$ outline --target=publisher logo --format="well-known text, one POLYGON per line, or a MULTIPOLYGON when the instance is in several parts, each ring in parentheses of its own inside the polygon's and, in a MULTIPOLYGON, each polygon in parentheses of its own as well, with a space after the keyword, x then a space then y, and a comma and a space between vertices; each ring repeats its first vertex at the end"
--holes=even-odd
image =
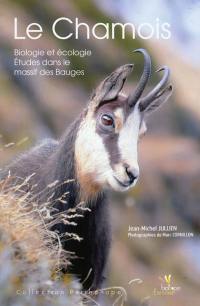
POLYGON ((170 286, 171 284, 171 275, 165 275, 164 279, 165 279, 166 284, 170 286))
POLYGON ((181 287, 176 285, 173 281, 172 276, 171 274, 167 274, 169 275, 164 275, 164 277, 159 277, 160 283, 160 287, 158 288, 154 288, 153 295, 156 296, 167 296, 165 295, 171 296, 175 294, 176 293, 181 290, 181 287))

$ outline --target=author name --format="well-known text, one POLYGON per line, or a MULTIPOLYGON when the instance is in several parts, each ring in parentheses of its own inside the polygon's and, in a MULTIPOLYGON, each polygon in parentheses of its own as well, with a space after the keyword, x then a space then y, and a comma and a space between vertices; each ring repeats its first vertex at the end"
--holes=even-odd
POLYGON ((130 232, 160 232, 158 231, 163 232, 167 232, 165 231, 172 232, 177 231, 178 227, 175 225, 164 225, 148 226, 150 225, 135 226, 129 225, 128 230, 130 232))

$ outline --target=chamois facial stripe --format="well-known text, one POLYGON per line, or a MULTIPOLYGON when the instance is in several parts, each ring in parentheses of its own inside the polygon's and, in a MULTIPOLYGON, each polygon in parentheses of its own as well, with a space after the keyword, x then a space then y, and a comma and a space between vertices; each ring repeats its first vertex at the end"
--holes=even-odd
POLYGON ((119 163, 121 156, 118 145, 118 141, 119 135, 120 132, 123 127, 125 115, 124 113, 124 109, 122 107, 118 107, 114 112, 115 126, 115 133, 109 139, 107 138, 104 139, 105 146, 109 154, 110 160, 110 164, 112 168, 113 168, 115 164, 119 163))
POLYGON ((130 166, 136 168, 138 167, 137 156, 137 145, 139 133, 141 122, 141 116, 138 107, 138 105, 136 104, 133 111, 129 114, 121 131, 119 135, 118 144, 120 153, 121 153, 122 160, 130 166))
MULTIPOLYGON (((105 148, 108 153, 111 168, 113 168, 115 164, 119 163, 121 158, 120 151, 119 152, 118 142, 119 134, 123 126, 125 118, 125 112, 123 105, 119 107, 118 104, 111 104, 112 108, 111 108, 113 113, 115 125, 115 129, 112 135, 104 135, 106 134, 100 132, 97 127, 97 132, 102 138, 105 148), (114 110, 113 105, 116 109, 114 110)), ((106 105, 104 111, 110 111, 110 109, 106 105)))
POLYGON ((105 146, 105 148, 108 153, 110 162, 110 166, 113 167, 113 165, 119 162, 121 158, 120 151, 119 152, 118 142, 119 134, 115 133, 110 137, 105 137, 103 138, 103 142, 105 146))

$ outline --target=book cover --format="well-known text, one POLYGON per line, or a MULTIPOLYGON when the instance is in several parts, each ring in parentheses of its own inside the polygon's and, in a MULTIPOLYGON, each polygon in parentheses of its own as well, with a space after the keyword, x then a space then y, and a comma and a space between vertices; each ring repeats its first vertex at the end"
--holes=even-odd
POLYGON ((177 306, 200 305, 200 148, 199 144, 200 132, 199 82, 200 78, 200 1, 176 1, 156 0, 151 1, 125 0, 53 0, 45 1, 1 0, 0 5, 0 306, 62 306, 88 305, 109 306, 177 306))

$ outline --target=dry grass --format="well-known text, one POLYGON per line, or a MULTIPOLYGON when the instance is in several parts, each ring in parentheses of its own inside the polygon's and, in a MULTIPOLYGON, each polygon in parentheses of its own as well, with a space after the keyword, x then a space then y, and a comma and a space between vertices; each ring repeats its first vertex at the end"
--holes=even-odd
MULTIPOLYGON (((0 232, 5 232, 9 238, 11 245, 17 248, 16 257, 22 257, 29 263, 35 263, 44 257, 50 266, 52 271, 57 272, 62 268, 66 268, 70 262, 70 258, 77 255, 63 249, 62 246, 61 240, 71 240, 71 239, 80 241, 83 239, 73 232, 66 232, 60 235, 55 231, 51 230, 52 226, 61 223, 76 227, 78 219, 83 217, 85 211, 90 211, 90 209, 85 206, 83 202, 79 203, 75 208, 71 208, 66 211, 58 211, 53 205, 54 202, 58 202, 62 205, 66 203, 65 197, 66 193, 56 200, 51 200, 56 190, 61 184, 57 181, 54 182, 47 186, 39 195, 47 191, 48 197, 46 203, 41 204, 37 204, 36 200, 36 195, 31 193, 32 188, 29 192, 26 191, 30 181, 34 174, 23 180, 20 179, 21 183, 13 184, 13 178, 9 176, 5 179, 0 181, 0 232)), ((63 184, 68 184, 71 180, 61 183, 63 184)))
POLYGON ((67 264, 66 255, 61 245, 58 235, 49 229, 48 222, 45 224, 44 210, 44 206, 40 207, 35 203, 30 203, 30 201, 27 194, 16 195, 16 190, 21 188, 18 186, 6 188, 10 179, 8 178, 0 183, 0 208, 1 212, 0 217, 0 231, 6 233, 10 240, 10 244, 16 248, 16 259, 23 257, 27 263, 33 263, 37 261, 41 258, 45 258, 54 270, 59 268, 60 264, 65 265, 67 264))
MULTIPOLYGON (((47 187, 49 194, 49 200, 45 203, 39 205, 34 201, 35 195, 31 196, 31 193, 23 191, 25 186, 29 183, 31 176, 22 181, 22 183, 13 186, 12 182, 12 178, 8 176, 8 177, 0 182, 0 233, 6 233, 6 237, 9 237, 10 244, 16 249, 15 256, 15 260, 21 259, 23 257, 24 262, 33 264, 43 258, 50 266, 51 271, 55 274, 59 272, 61 268, 65 267, 66 268, 69 263, 70 258, 77 255, 66 251, 62 248, 61 239, 65 240, 70 239, 81 241, 82 239, 74 233, 67 232, 59 236, 57 232, 51 230, 52 226, 61 223, 73 226, 78 224, 74 221, 78 218, 82 218, 84 211, 91 209, 84 207, 84 203, 81 203, 74 208, 63 212, 56 211, 52 204, 52 195, 60 183, 56 181, 47 187)), ((62 205, 65 201, 62 197, 57 199, 62 205)), ((66 185, 68 182, 64 182, 66 185)))
MULTIPOLYGON (((74 218, 83 217, 82 212, 88 208, 83 208, 81 202, 78 206, 78 213, 76 208, 61 213, 57 212, 47 203, 39 205, 30 197, 30 193, 23 192, 23 185, 29 183, 29 177, 20 185, 11 186, 10 181, 10 176, 7 179, 0 181, 0 279, 0 305, 18 305, 23 306, 27 305, 27 301, 32 305, 56 306, 65 305, 76 306, 80 300, 80 296, 76 295, 72 296, 68 296, 69 288, 79 288, 79 284, 73 278, 66 275, 62 277, 61 269, 69 264, 70 256, 76 256, 62 249, 61 238, 56 232, 51 230, 52 225, 63 222, 72 225, 77 226, 74 218), (57 295, 45 294, 47 295, 28 295, 30 289, 61 292, 57 295), (19 295, 16 292, 24 290, 25 294, 19 295)), ((67 233, 63 235, 63 239, 74 239, 81 240, 81 238, 72 233, 67 233)), ((46 188, 55 190, 57 182, 46 188)), ((64 200, 60 199, 61 203, 64 200)))

